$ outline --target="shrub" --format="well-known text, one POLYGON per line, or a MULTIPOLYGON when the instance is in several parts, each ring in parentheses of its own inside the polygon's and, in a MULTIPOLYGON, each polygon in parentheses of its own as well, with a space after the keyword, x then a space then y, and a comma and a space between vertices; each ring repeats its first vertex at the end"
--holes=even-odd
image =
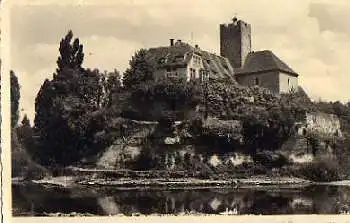
POLYGON ((272 168, 281 167, 287 164, 288 162, 287 158, 284 156, 278 153, 276 153, 269 151, 262 151, 264 152, 259 152, 254 155, 253 158, 254 162, 261 164, 267 168, 272 168))
POLYGON ((11 157, 12 163, 12 167, 11 171, 12 177, 22 177, 25 179, 40 179, 46 176, 50 175, 50 173, 47 169, 33 161, 31 157, 27 152, 25 148, 23 148, 21 144, 20 144, 15 131, 13 131, 11 137, 12 156, 11 157))
POLYGON ((298 171, 297 175, 300 177, 306 178, 306 179, 318 182, 326 182, 340 180, 341 176, 340 167, 337 161, 333 159, 325 157, 321 158, 319 158, 315 160, 315 162, 310 163, 303 165, 302 166, 298 171))

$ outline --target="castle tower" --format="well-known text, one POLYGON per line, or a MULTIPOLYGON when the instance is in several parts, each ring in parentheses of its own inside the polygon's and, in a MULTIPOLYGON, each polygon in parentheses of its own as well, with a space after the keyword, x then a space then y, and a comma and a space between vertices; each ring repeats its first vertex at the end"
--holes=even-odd
POLYGON ((230 61, 233 68, 241 68, 244 64, 244 62, 247 56, 251 51, 251 28, 250 24, 248 24, 234 17, 232 23, 228 24, 220 24, 220 55, 227 58, 230 61))

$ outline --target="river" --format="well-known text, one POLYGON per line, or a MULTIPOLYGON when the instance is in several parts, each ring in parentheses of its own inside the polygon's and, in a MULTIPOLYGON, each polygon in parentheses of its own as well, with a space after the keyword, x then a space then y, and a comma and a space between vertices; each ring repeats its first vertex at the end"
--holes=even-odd
POLYGON ((303 187, 260 187, 238 188, 222 188, 184 189, 175 189, 171 190, 154 188, 126 190, 117 189, 112 187, 89 187, 69 188, 39 184, 26 183, 24 184, 12 184, 13 216, 41 216, 59 213, 67 214, 71 213, 86 214, 101 216, 122 214, 126 215, 141 214, 145 215, 156 214, 219 214, 226 211, 237 214, 337 214, 350 211, 350 187, 346 185, 315 185, 303 187))

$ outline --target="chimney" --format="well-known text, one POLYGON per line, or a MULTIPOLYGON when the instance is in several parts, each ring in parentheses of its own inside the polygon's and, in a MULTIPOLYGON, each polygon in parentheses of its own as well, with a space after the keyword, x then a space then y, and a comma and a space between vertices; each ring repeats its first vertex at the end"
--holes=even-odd
POLYGON ((239 22, 236 16, 232 19, 234 25, 237 25, 238 21, 239 22))
POLYGON ((173 46, 174 44, 174 39, 170 39, 170 46, 173 46))
POLYGON ((199 45, 197 43, 195 46, 196 49, 199 49, 199 45))
POLYGON ((181 43, 181 39, 178 39, 177 42, 180 43, 181 43))

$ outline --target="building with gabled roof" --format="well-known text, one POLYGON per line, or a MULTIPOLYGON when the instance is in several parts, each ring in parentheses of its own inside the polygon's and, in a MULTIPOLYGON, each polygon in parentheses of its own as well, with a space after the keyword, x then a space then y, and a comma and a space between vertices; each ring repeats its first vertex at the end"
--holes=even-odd
POLYGON ((150 48, 147 53, 146 58, 149 64, 151 64, 155 71, 154 73, 156 78, 162 77, 175 78, 184 78, 188 81, 198 79, 202 81, 213 79, 229 79, 239 84, 246 86, 251 86, 258 85, 278 94, 298 91, 298 74, 279 58, 271 50, 257 51, 255 52, 251 50, 251 25, 234 17, 232 23, 226 24, 220 24, 220 56, 201 49, 197 45, 193 46, 180 40, 174 41, 174 39, 170 39, 170 44, 166 46, 150 48))
POLYGON ((155 69, 155 77, 184 78, 189 81, 199 79, 203 81, 211 79, 230 79, 234 80, 233 69, 228 59, 200 49, 197 45, 194 47, 179 40, 175 42, 171 38, 169 46, 158 47, 149 49, 146 55, 146 59, 150 65, 155 69))
POLYGON ((285 63, 275 55, 272 51, 268 50, 263 51, 251 52, 247 55, 243 67, 235 69, 235 76, 238 83, 249 86, 254 85, 258 85, 262 87, 267 88, 277 93, 288 93, 292 91, 298 91, 298 74, 293 70, 285 63))
POLYGON ((294 76, 298 76, 298 74, 293 70, 285 63, 275 55, 272 51, 268 50, 262 50, 264 51, 259 51, 255 52, 253 51, 248 54, 243 67, 241 69, 237 69, 236 72, 237 75, 254 73, 259 73, 269 71, 278 71, 282 72, 287 73, 294 76))
POLYGON ((234 69, 234 75, 237 82, 242 85, 249 86, 257 85, 268 89, 277 94, 293 92, 298 90, 298 74, 279 58, 270 50, 257 51, 255 52, 251 50, 251 25, 239 20, 235 17, 230 24, 220 24, 220 50, 221 56, 229 58, 230 61, 234 69))

